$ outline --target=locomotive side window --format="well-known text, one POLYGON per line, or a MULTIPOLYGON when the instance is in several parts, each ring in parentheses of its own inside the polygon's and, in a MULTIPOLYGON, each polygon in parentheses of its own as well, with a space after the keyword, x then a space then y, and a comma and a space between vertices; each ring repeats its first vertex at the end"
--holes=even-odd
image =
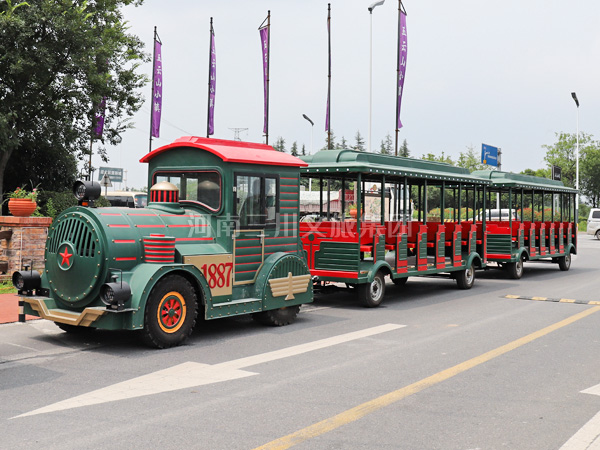
POLYGON ((238 218, 240 227, 243 228, 261 227, 267 225, 275 225, 277 221, 277 213, 279 209, 278 198, 278 185, 277 178, 258 175, 242 175, 238 174, 235 178, 235 214, 238 218))
POLYGON ((179 189, 179 199, 184 200, 197 202, 212 211, 218 211, 221 206, 221 177, 219 173, 214 171, 202 171, 200 172, 160 172, 155 175, 155 183, 163 181, 167 181, 176 185, 179 189))

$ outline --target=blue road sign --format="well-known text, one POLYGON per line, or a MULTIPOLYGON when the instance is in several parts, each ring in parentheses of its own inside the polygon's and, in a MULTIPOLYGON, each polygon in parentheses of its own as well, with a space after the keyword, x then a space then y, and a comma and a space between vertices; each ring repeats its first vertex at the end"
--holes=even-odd
POLYGON ((481 162, 488 165, 498 167, 498 148, 484 144, 482 144, 481 162))

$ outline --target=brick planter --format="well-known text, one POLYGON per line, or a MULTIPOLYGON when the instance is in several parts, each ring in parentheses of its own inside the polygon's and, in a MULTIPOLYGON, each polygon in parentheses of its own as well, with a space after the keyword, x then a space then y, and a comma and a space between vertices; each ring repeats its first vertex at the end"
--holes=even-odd
POLYGON ((33 268, 41 271, 44 267, 44 261, 45 245, 49 228, 53 219, 49 217, 24 217, 0 216, 0 263, 1 269, 6 269, 6 274, 10 276, 13 272, 22 268, 23 263, 31 264, 33 259, 33 268), (8 232, 12 231, 12 236, 8 232))

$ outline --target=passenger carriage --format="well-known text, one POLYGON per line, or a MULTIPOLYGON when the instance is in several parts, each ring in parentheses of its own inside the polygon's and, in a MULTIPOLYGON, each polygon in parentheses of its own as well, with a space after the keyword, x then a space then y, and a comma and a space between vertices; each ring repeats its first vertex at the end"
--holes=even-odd
POLYGON ((167 347, 181 343, 192 331, 198 310, 206 320, 251 313, 259 322, 283 326, 294 320, 301 304, 312 301, 312 285, 298 236, 299 169, 307 164, 292 155, 279 152, 267 145, 191 137, 186 137, 148 153, 140 161, 148 164, 148 184, 150 188, 150 202, 146 208, 93 208, 93 202, 100 194, 100 184, 79 181, 74 189, 80 205, 66 210, 57 217, 49 230, 42 277, 34 270, 16 272, 12 278, 25 302, 25 312, 51 320, 67 331, 96 328, 140 330, 148 343, 157 347, 167 347))
POLYGON ((505 268, 512 279, 520 279, 523 273, 523 261, 553 262, 559 265, 560 270, 569 270, 571 263, 571 255, 577 253, 577 225, 575 212, 576 190, 564 186, 562 182, 539 177, 495 171, 477 171, 472 174, 486 179, 492 182, 487 192, 488 198, 487 203, 488 211, 481 215, 481 220, 486 222, 485 226, 488 236, 487 259, 505 268), (490 218, 489 210, 493 207, 499 212, 506 211, 511 213, 498 215, 501 220, 485 220, 490 218))
POLYGON ((475 221, 475 212, 485 208, 485 190, 491 181, 470 175, 467 170, 443 163, 346 150, 323 150, 313 155, 302 158, 310 165, 301 169, 304 187, 318 187, 320 207, 317 222, 300 222, 300 234, 310 272, 318 282, 338 282, 356 288, 360 300, 368 307, 378 306, 384 298, 386 276, 396 284, 404 284, 409 276, 446 275, 457 280, 459 288, 468 289, 474 284, 475 268, 484 268, 486 257, 486 234, 482 224, 475 221), (340 214, 333 214, 331 203, 332 192, 343 192, 335 197, 341 199, 340 214), (434 203, 440 208, 436 218, 428 213, 434 203), (356 210, 355 219, 350 213, 356 210))

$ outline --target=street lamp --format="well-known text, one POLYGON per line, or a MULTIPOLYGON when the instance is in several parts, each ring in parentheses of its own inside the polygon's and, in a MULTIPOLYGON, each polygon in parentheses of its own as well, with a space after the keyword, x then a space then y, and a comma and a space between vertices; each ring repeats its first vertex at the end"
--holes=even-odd
POLYGON ((372 118, 372 12, 374 8, 383 4, 385 0, 381 0, 371 4, 368 8, 370 15, 370 55, 369 78, 369 116, 368 139, 368 151, 371 152, 371 140, 372 118))
POLYGON ((302 117, 308 121, 311 125, 311 152, 309 153, 313 154, 313 133, 314 123, 306 114, 302 114, 302 117))
MULTIPOLYGON (((576 189, 579 190, 579 102, 576 93, 572 92, 571 94, 573 99, 575 102, 577 109, 577 136, 576 157, 576 189)), ((575 219, 577 224, 579 222, 578 211, 579 199, 579 195, 577 192, 576 197, 575 219)))

